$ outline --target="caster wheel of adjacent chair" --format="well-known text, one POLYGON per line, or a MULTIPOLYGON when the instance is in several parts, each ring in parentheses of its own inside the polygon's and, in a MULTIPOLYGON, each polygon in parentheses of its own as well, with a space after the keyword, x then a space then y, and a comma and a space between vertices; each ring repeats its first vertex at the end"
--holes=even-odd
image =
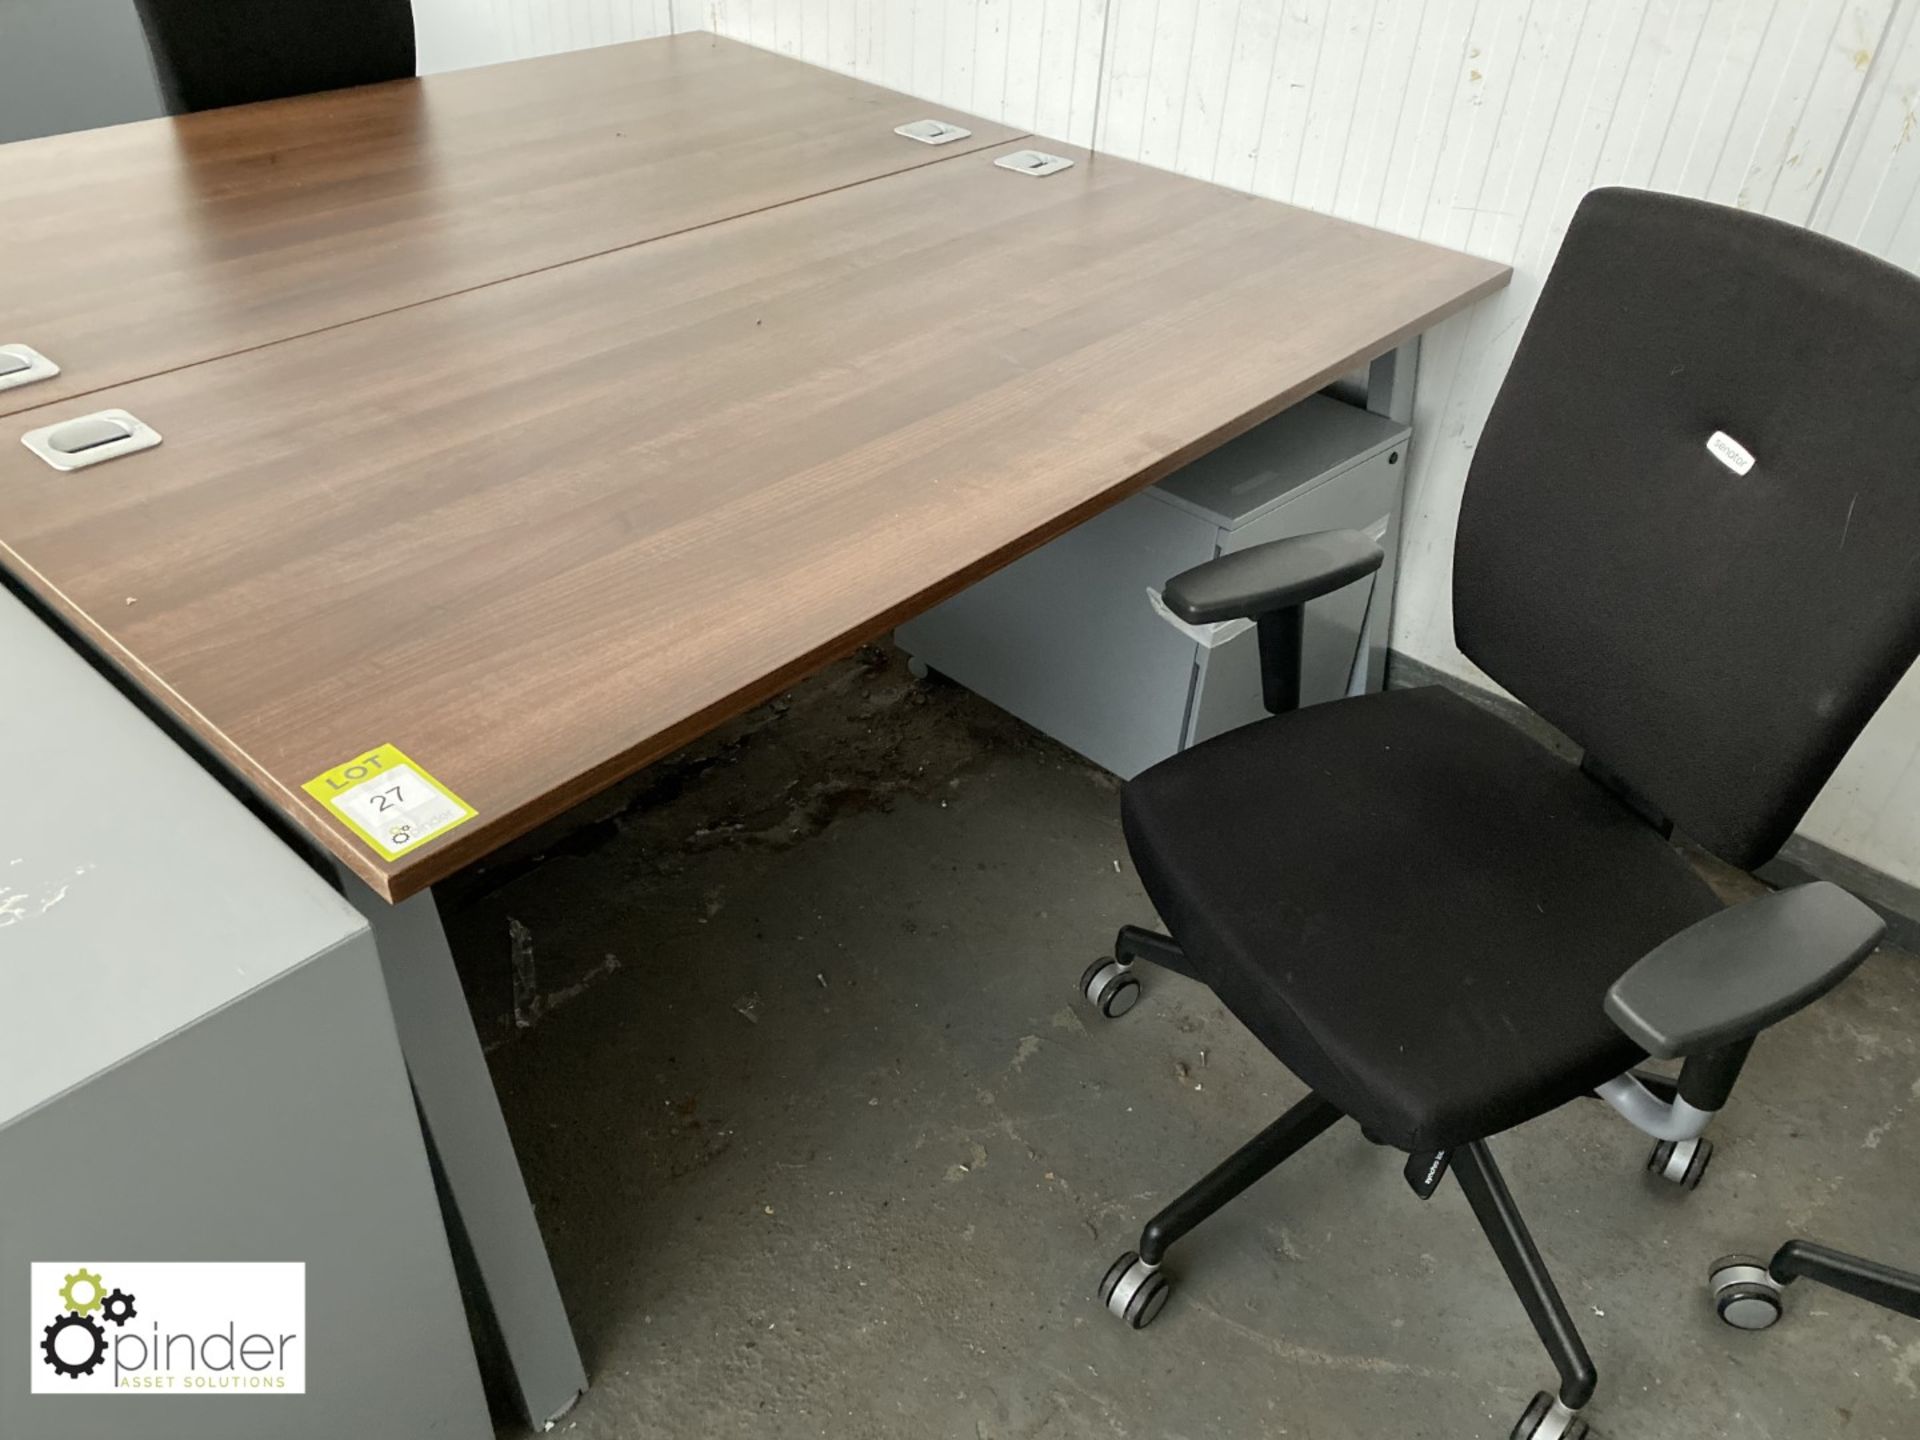
POLYGON ((911 677, 916 680, 927 681, 932 673, 926 662, 918 656, 909 656, 906 661, 906 667, 911 677))
POLYGON ((1159 1314, 1170 1293, 1170 1283, 1157 1267, 1149 1265, 1134 1251, 1129 1250, 1114 1261, 1099 1284, 1098 1297, 1110 1312, 1135 1329, 1143 1329, 1159 1314))
POLYGON ((1710 1269, 1709 1281, 1717 1313, 1723 1322, 1735 1328, 1752 1331, 1767 1329, 1777 1322, 1783 1312, 1782 1286, 1771 1276, 1766 1261, 1748 1255, 1730 1255, 1717 1260, 1710 1269))
POLYGON ((1080 988, 1088 1000, 1108 1018, 1117 1018, 1131 1009, 1141 996, 1141 984, 1127 968, 1111 958, 1101 957, 1093 962, 1081 977, 1080 988))
POLYGON ((1697 1187, 1709 1164, 1713 1153, 1712 1141, 1702 1138, 1682 1141, 1660 1141, 1654 1146, 1647 1162, 1646 1170, 1691 1190, 1697 1187))
POLYGON ((1510 1433, 1509 1440, 1594 1440, 1586 1422, 1547 1392, 1537 1392, 1510 1433))

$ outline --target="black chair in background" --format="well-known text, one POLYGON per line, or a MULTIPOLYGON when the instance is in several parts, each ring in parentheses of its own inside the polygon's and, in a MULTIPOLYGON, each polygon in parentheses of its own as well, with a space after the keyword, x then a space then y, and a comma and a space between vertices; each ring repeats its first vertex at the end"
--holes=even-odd
POLYGON ((169 112, 179 114, 411 77, 417 64, 411 0, 135 0, 169 112))
POLYGON ((1171 937, 1128 926, 1081 984, 1103 1014, 1121 1014, 1139 997, 1133 962, 1146 959, 1201 981, 1313 1092, 1153 1219, 1098 1287, 1113 1314, 1143 1327, 1166 1301, 1168 1245, 1345 1116, 1377 1143, 1407 1152, 1406 1181, 1424 1199, 1453 1171, 1560 1375, 1559 1395, 1537 1394, 1511 1432, 1517 1440, 1578 1440, 1597 1373, 1489 1151, 1487 1138, 1586 1095, 1604 1099, 1659 1141, 1652 1168, 1691 1186, 1705 1160, 1701 1131, 1727 1098, 1758 1033, 1831 989, 1873 949, 1884 928, 1872 910, 1831 884, 1813 883, 1725 909, 1668 836, 1675 825, 1711 852, 1749 871, 1775 854, 1864 725, 1920 651, 1920 279, 1820 235, 1748 213, 1648 192, 1597 190, 1581 203, 1477 448, 1459 522, 1453 596, 1461 650, 1587 752, 1572 765, 1447 689, 1397 690, 1296 710, 1302 605, 1378 566, 1379 550, 1357 532, 1328 532, 1233 553, 1170 580, 1164 602, 1189 624, 1255 619, 1271 718, 1213 739, 1142 773, 1124 791, 1123 825, 1139 874, 1171 937), (1677 1082, 1633 1071, 1646 1055, 1685 1059, 1677 1082))

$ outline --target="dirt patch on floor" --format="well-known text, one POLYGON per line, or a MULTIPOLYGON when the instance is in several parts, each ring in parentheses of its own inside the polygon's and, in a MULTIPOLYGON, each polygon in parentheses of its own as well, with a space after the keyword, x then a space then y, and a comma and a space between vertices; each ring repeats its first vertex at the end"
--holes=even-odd
MULTIPOLYGON (((868 646, 585 803, 435 888, 482 1037, 490 1046, 525 1030, 623 964, 622 956, 584 944, 581 920, 616 906, 630 916, 686 893, 687 870, 719 852, 775 854, 814 839, 851 814, 888 811, 905 798, 934 800, 996 754, 1031 749, 1065 760, 1068 753, 978 697, 937 677, 916 680, 892 647, 868 646)), ((1071 756, 1097 784, 1111 778, 1071 756)))

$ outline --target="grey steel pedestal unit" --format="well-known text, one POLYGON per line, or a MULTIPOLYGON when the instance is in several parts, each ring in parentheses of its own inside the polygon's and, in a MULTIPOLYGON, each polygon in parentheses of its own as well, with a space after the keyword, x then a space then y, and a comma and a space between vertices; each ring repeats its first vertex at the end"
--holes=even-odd
MULTIPOLYGON (((491 1438, 490 1423, 378 954, 366 921, 12 595, 0 589, 0 1073, 0 1435, 10 1440, 119 1435, 155 1440, 377 1436, 491 1438), (58 1393, 69 1382, 40 1352, 41 1323, 67 1307, 30 1278, 33 1263, 102 1267, 189 1262, 303 1262, 305 1393, 58 1393)), ((160 1294, 126 1300, 133 1336, 180 1326, 160 1294)), ((122 1336, 111 1314, 85 1315, 105 1336, 122 1336)))
POLYGON ((1216 556, 1274 539, 1335 527, 1364 530, 1382 543, 1388 559, 1375 577, 1307 607, 1302 699, 1308 703, 1381 686, 1392 598, 1409 427, 1403 422, 1324 395, 1313 396, 897 629, 895 640, 920 665, 939 671, 1125 779, 1179 750, 1262 716, 1256 637, 1249 622, 1187 628, 1157 606, 1164 580, 1216 556))

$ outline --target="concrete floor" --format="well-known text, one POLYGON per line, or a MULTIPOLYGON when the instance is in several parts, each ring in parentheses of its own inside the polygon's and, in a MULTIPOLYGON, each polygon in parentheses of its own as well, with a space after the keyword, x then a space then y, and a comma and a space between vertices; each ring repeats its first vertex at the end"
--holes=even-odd
MULTIPOLYGON (((445 892, 448 922, 594 1386, 555 1432, 573 1439, 748 1436, 915 1437, 1501 1437, 1551 1370, 1453 1183, 1424 1205, 1401 1182, 1398 1159, 1342 1125, 1175 1248, 1175 1296, 1153 1328, 1135 1334, 1103 1314, 1091 1289, 1150 1213, 1302 1093, 1202 987, 1157 973, 1134 1014, 1104 1023, 1073 999, 1073 980, 1121 922, 1152 920, 1118 833, 1116 783, 950 685, 917 686, 879 652, 865 653, 621 789, 445 892)), ((1715 1137, 1720 1154, 1693 1195, 1644 1175, 1645 1142, 1598 1104, 1571 1107, 1499 1139, 1495 1148, 1601 1371, 1595 1430, 1614 1438, 1920 1436, 1920 1325, 1803 1284, 1775 1331, 1739 1334, 1717 1323, 1701 1283, 1712 1258, 1802 1234, 1920 1264, 1920 964, 1883 951, 1837 994, 1766 1038, 1715 1137)))

